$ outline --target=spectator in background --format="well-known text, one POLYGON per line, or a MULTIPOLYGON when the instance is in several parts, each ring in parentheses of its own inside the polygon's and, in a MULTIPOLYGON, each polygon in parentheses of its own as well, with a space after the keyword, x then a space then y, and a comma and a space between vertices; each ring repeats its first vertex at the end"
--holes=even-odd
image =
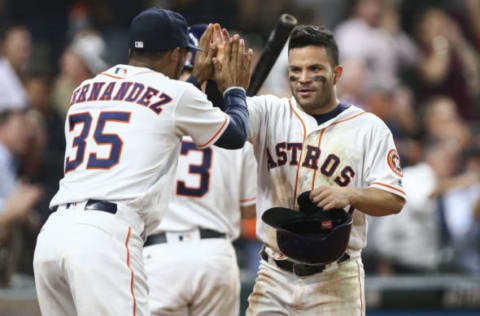
POLYGON ((66 49, 62 56, 60 66, 61 70, 54 84, 53 101, 57 110, 64 116, 68 110, 70 102, 70 98, 75 87, 85 80, 93 77, 99 73, 107 69, 108 67, 103 58, 105 53, 106 46, 101 36, 91 30, 77 34, 74 38, 72 42, 66 49))
POLYGON ((46 220, 51 211, 48 206, 49 202, 58 189, 58 181, 63 175, 63 169, 65 145, 64 128, 64 117, 53 107, 52 100, 52 79, 47 73, 34 73, 29 75, 26 80, 26 89, 30 99, 31 107, 34 113, 30 113, 30 117, 36 122, 37 129, 36 146, 32 146, 32 150, 36 153, 27 156, 38 158, 31 159, 27 159, 28 167, 23 171, 27 172, 32 180, 42 184, 45 193, 38 205, 41 223, 46 220), (41 144, 43 136, 46 144, 41 148, 41 144))
POLYGON ((392 106, 391 116, 395 121, 398 127, 399 131, 398 137, 394 139, 404 167, 414 165, 420 162, 422 154, 422 146, 421 139, 423 135, 422 126, 420 119, 415 113, 415 99, 412 91, 405 86, 395 88, 392 95, 392 103, 388 106, 392 106))
POLYGON ((344 102, 354 104, 359 106, 365 110, 366 104, 366 97, 367 87, 366 83, 367 79, 367 67, 365 61, 358 59, 351 59, 347 60, 343 63, 344 69, 341 80, 338 83, 338 90, 341 98, 344 102))
POLYGON ((416 92, 422 102, 438 94, 443 94, 454 100, 463 119, 470 121, 479 117, 478 112, 474 107, 474 99, 478 97, 480 92, 480 83, 479 58, 465 38, 457 23, 440 8, 428 8, 419 20, 416 30, 417 38, 420 45, 420 61, 418 65, 419 79, 416 92))
POLYGON ((446 139, 450 139, 455 142, 460 146, 462 151, 467 149, 471 138, 471 134, 469 129, 464 120, 460 117, 457 106, 451 98, 445 96, 439 95, 431 98, 422 109, 423 113, 422 118, 426 134, 430 137, 446 140, 446 139))
POLYGON ((459 272, 471 274, 480 275, 480 146, 472 144, 471 148, 465 152, 464 167, 465 165, 465 173, 477 177, 477 181, 466 187, 452 190, 445 193, 444 198, 444 210, 445 230, 446 238, 453 251, 452 259, 449 265, 455 270, 459 272))
POLYGON ((338 44, 341 55, 341 63, 344 64, 351 60, 361 60, 365 65, 367 70, 366 81, 366 88, 381 87, 391 89, 398 84, 400 72, 409 66, 415 65, 417 58, 417 50, 414 42, 401 30, 397 10, 392 3, 384 0, 358 0, 355 5, 353 16, 338 25, 335 31, 338 44))
POLYGON ((404 169, 403 183, 406 194, 409 198, 402 213, 381 220, 376 223, 374 234, 375 246, 378 253, 385 261, 380 267, 380 273, 421 273, 436 272, 442 262, 441 223, 439 216, 439 202, 437 198, 449 190, 469 186, 477 180, 476 176, 466 173, 456 176, 455 175, 459 162, 459 147, 453 142, 449 140, 432 140, 426 147, 423 161, 416 165, 404 169))
POLYGON ((391 89, 387 89, 380 86, 369 89, 364 97, 366 110, 375 114, 383 120, 392 132, 397 148, 401 157, 403 166, 411 165, 417 163, 421 154, 418 141, 420 130, 420 124, 418 124, 413 107, 415 102, 412 91, 404 86, 398 86, 391 89))
POLYGON ((351 1, 325 0, 295 0, 296 4, 311 15, 311 21, 305 21, 301 20, 301 23, 307 23, 320 24, 324 25, 329 29, 334 29, 337 24, 341 22, 347 14, 351 1))
POLYGON ((28 121, 24 112, 14 109, 4 109, 0 111, 0 285, 7 286, 11 276, 15 271, 19 253, 22 247, 19 226, 31 222, 33 213, 32 209, 42 196, 42 191, 39 186, 30 184, 17 178, 17 159, 27 152, 29 144, 30 132, 28 126, 28 121))
POLYGON ((467 12, 469 15, 469 20, 471 27, 477 52, 480 53, 480 1, 474 0, 466 0, 467 12))
POLYGON ((30 32, 23 26, 17 25, 9 27, 3 32, 0 31, 0 60, 0 109, 7 107, 12 107, 18 109, 22 109, 26 107, 28 103, 27 95, 22 82, 31 51, 31 37, 30 32))

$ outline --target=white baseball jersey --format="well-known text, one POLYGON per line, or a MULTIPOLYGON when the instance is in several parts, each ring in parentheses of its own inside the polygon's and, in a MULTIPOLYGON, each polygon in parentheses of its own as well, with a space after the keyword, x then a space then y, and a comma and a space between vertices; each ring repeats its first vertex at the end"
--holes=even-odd
POLYGON ((214 146, 198 150, 189 137, 184 137, 181 147, 179 161, 176 174, 175 195, 169 205, 167 214, 154 232, 167 232, 167 243, 149 245, 144 249, 145 265, 150 292, 149 304, 152 315, 208 315, 237 316, 239 311, 240 291, 240 276, 235 251, 231 242, 239 236, 240 231, 241 207, 252 205, 256 202, 256 163, 251 144, 247 143, 242 149, 228 150, 214 146), (226 234, 227 238, 217 238, 201 239, 192 237, 199 228, 212 230, 226 234), (185 238, 179 239, 169 237, 180 235, 185 238))
MULTIPOLYGON (((275 230, 262 222, 261 217, 264 211, 272 207, 284 207, 296 209, 296 198, 303 192, 314 188, 319 185, 334 185, 345 186, 350 185, 363 188, 372 187, 388 191, 405 198, 401 183, 401 167, 391 133, 385 124, 376 116, 352 105, 335 117, 319 125, 315 118, 301 110, 294 99, 279 99, 273 95, 248 98, 248 106, 250 117, 249 139, 254 145, 254 150, 257 160, 259 173, 257 203, 257 237, 279 253, 275 230)), ((367 225, 364 213, 355 210, 353 214, 354 220, 351 235, 347 251, 351 257, 359 256, 361 250, 366 244, 367 225)))
POLYGON ((228 115, 213 107, 202 92, 188 83, 170 79, 162 74, 146 68, 123 65, 117 65, 92 79, 84 81, 73 93, 65 125, 66 143, 65 168, 65 176, 60 182, 60 189, 51 202, 50 207, 70 202, 77 202, 94 199, 118 202, 122 201, 141 217, 145 223, 146 234, 157 225, 162 214, 167 209, 157 206, 167 205, 172 194, 176 166, 182 136, 191 134, 199 149, 211 145, 221 136, 229 121, 228 115))
POLYGON ((191 230, 197 228, 207 228, 226 234, 230 240, 237 239, 240 233, 241 207, 256 204, 256 163, 251 144, 247 143, 242 149, 234 150, 228 150, 215 146, 202 149, 197 148, 190 137, 185 137, 181 144, 180 155, 176 175, 176 182, 174 186, 174 197, 170 203, 167 212, 160 225, 156 228, 155 232, 169 231, 180 232, 191 230))

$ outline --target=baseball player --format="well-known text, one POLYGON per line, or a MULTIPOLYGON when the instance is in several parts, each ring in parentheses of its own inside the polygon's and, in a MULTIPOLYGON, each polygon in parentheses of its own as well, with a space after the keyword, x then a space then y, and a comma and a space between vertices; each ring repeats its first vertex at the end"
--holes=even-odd
MULTIPOLYGON (((244 53, 244 43, 237 37, 225 45, 225 54, 216 58, 215 77, 225 89, 226 114, 213 107, 202 92, 189 83, 177 81, 183 67, 188 44, 187 24, 181 14, 152 7, 135 17, 130 27, 130 52, 129 65, 117 65, 92 79, 82 83, 73 93, 65 127, 66 140, 65 175, 61 181, 59 190, 50 203, 50 207, 56 210, 49 218, 38 237, 34 258, 35 279, 40 308, 43 315, 89 315, 149 315, 148 295, 142 250, 145 237, 157 226, 167 207, 171 195, 182 136, 190 135, 198 148, 206 148, 213 143, 230 148, 241 148, 245 140, 248 114, 246 108, 244 87, 248 85, 249 73, 243 68, 249 65, 251 54, 244 53)), ((202 50, 197 56, 195 73, 199 82, 209 78, 213 69, 212 61, 214 49, 209 46, 214 29, 219 30, 219 25, 210 25, 199 45, 202 50)))
POLYGON ((168 210, 161 223, 147 239, 144 250, 145 266, 150 292, 150 306, 152 315, 185 315, 208 316, 213 315, 226 316, 239 314, 240 280, 235 251, 231 242, 240 236, 241 214, 255 215, 256 179, 251 172, 257 168, 251 144, 246 144, 242 150, 227 150, 214 146, 203 149, 197 148, 188 137, 183 139, 176 176, 175 196, 169 205, 168 210))
MULTIPOLYGON (((202 149, 196 147, 190 137, 184 137, 181 146, 174 189, 174 196, 161 223, 147 239, 144 250, 145 266, 150 292, 150 308, 153 315, 189 315, 204 316, 217 315, 226 316, 239 314, 239 300, 240 282, 236 256, 231 242, 239 236, 241 217, 255 217, 256 175, 250 172, 257 169, 251 143, 238 150, 227 150, 214 146, 202 149)), ((206 29, 207 25, 193 25, 189 34, 192 45, 198 45, 198 38, 206 29)), ((193 60, 187 58, 183 77, 188 78, 193 67, 193 60)), ((206 95, 211 101, 213 95, 206 95)))
POLYGON ((335 87, 342 74, 342 67, 338 62, 338 49, 332 34, 323 27, 301 25, 292 30, 288 50, 289 56, 288 75, 293 98, 281 99, 271 95, 254 97, 247 100, 250 117, 249 138, 253 144, 259 172, 257 203, 257 235, 264 243, 258 275, 254 289, 249 298, 248 315, 365 315, 364 284, 364 273, 360 253, 366 242, 367 223, 365 215, 382 216, 397 213, 402 209, 406 197, 401 185, 402 171, 391 133, 384 123, 376 116, 350 104, 344 104, 337 99, 335 87), (310 199, 325 210, 340 208, 353 212, 353 225, 346 254, 336 262, 325 265, 306 265, 293 262, 279 250, 275 230, 261 221, 262 214, 273 206, 298 210, 297 198, 301 193, 310 190, 310 199))

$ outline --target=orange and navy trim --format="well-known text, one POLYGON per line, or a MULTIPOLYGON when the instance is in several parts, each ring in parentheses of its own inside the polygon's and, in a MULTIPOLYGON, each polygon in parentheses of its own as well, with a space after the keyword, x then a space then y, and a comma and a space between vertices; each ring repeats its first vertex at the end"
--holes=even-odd
MULTIPOLYGON (((296 203, 297 192, 298 184, 298 180, 300 167, 300 163, 302 159, 303 149, 300 153, 300 157, 299 157, 297 165, 297 169, 295 183, 293 205, 293 209, 295 209, 296 203)), ((306 143, 305 142, 306 134, 306 126, 304 122, 300 116, 295 110, 290 99, 289 102, 290 107, 292 111, 301 123, 303 130, 303 139, 302 144, 306 143)))
POLYGON ((404 196, 406 196, 406 193, 402 190, 398 188, 382 183, 378 182, 375 182, 371 183, 371 187, 373 185, 377 185, 385 187, 397 192, 397 194, 399 193, 404 196))
POLYGON ((215 141, 220 133, 226 128, 227 124, 229 121, 229 116, 227 115, 225 115, 225 119, 222 125, 221 126, 217 131, 206 143, 199 145, 197 145, 198 148, 202 148, 207 147, 214 141, 215 141))
POLYGON ((130 260, 129 241, 131 234, 131 229, 129 226, 128 231, 128 233, 126 238, 125 245, 127 252, 127 266, 131 273, 131 277, 130 288, 133 300, 133 316, 136 316, 136 299, 134 291, 134 281, 135 277, 134 272, 130 265, 130 260))

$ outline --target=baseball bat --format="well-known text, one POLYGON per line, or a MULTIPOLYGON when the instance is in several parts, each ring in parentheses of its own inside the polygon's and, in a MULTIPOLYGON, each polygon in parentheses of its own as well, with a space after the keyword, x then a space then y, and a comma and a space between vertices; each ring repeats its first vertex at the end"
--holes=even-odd
POLYGON ((293 15, 287 14, 282 14, 279 19, 274 29, 272 30, 259 59, 253 71, 249 87, 247 91, 247 96, 254 96, 260 89, 276 61, 284 46, 287 41, 291 31, 297 24, 297 20, 293 15))

